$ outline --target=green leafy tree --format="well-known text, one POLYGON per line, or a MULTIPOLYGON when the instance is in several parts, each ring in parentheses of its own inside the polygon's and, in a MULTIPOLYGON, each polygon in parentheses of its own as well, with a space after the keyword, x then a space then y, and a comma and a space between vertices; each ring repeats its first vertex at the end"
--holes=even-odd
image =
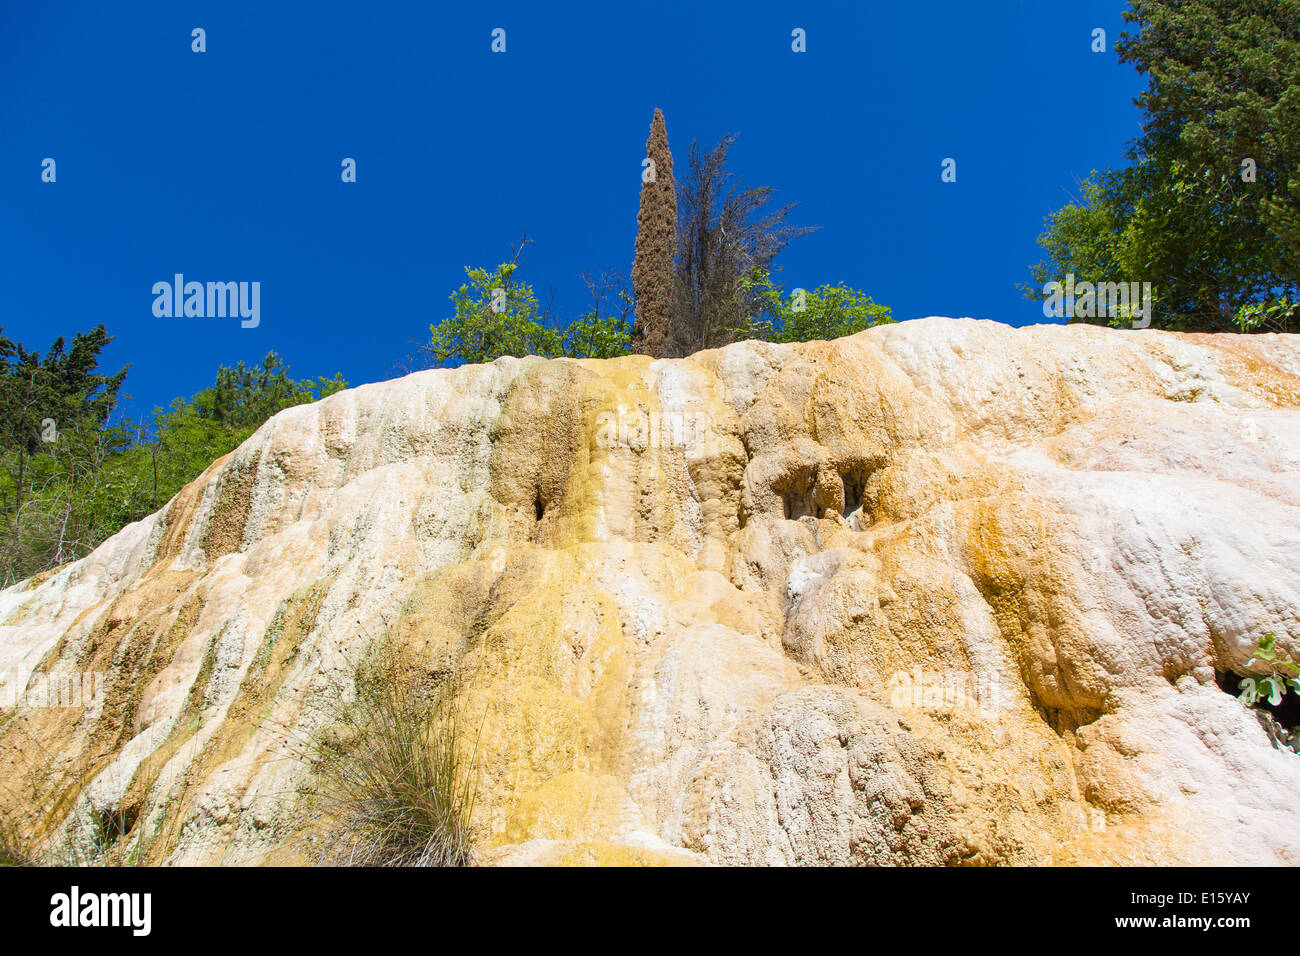
POLYGON ((633 346, 635 303, 627 277, 610 270, 582 274, 592 303, 586 313, 561 327, 550 308, 541 309, 531 284, 517 280, 522 248, 531 241, 526 238, 512 249, 512 259, 492 271, 468 266, 465 271, 469 280, 452 293, 453 315, 430 328, 430 342, 422 348, 432 365, 441 366, 490 362, 503 355, 584 358, 609 358, 629 354, 633 346))
POLYGON ((238 429, 255 428, 283 408, 311 402, 345 388, 346 384, 339 374, 333 379, 324 379, 296 381, 289 377, 288 368, 273 350, 256 366, 247 366, 241 361, 234 367, 219 367, 214 386, 196 394, 192 400, 198 415, 208 420, 238 429))
POLYGON ((102 375, 98 370, 99 356, 111 339, 102 324, 91 331, 74 335, 70 348, 60 335, 43 357, 0 335, 0 448, 15 513, 21 511, 29 482, 29 467, 34 457, 54 452, 54 436, 60 433, 80 433, 100 429, 107 421, 117 401, 117 395, 128 369, 124 368, 114 375, 102 375))
POLYGON ((435 366, 490 362, 499 357, 537 355, 550 358, 564 353, 561 333, 544 322, 532 286, 515 278, 524 249, 530 242, 526 236, 512 250, 512 260, 499 265, 493 272, 481 268, 465 267, 468 280, 452 293, 453 315, 430 327, 430 342, 423 348, 435 366))
POLYGON ((563 354, 571 358, 611 358, 629 354, 635 346, 634 320, 636 299, 628 290, 626 278, 611 269, 596 274, 584 273, 583 278, 592 301, 590 310, 567 325, 562 334, 563 354))
POLYGON ((601 316, 596 313, 587 313, 570 323, 564 330, 562 337, 564 356, 574 358, 611 358, 629 354, 632 344, 631 330, 626 322, 616 316, 601 316))
POLYGON ((1074 273, 1078 282, 1150 281, 1156 290, 1155 326, 1191 330, 1293 330, 1300 327, 1300 75, 1300 1, 1291 0, 1132 0, 1124 19, 1138 28, 1116 44, 1121 58, 1147 76, 1150 85, 1137 101, 1144 114, 1143 135, 1129 147, 1130 167, 1093 174, 1079 198, 1049 218, 1041 241, 1048 258, 1033 270, 1038 284, 1074 273))
POLYGON ((513 277, 518 267, 516 263, 501 263, 493 273, 481 268, 466 267, 469 282, 461 285, 450 297, 454 308, 453 315, 430 327, 431 338, 426 350, 437 365, 489 362, 504 355, 521 357, 532 354, 550 357, 562 353, 560 334, 539 321, 537 301, 530 284, 515 281, 513 277))
POLYGON ((109 377, 96 372, 98 352, 109 340, 102 328, 77 336, 66 351, 59 340, 44 359, 0 336, 0 406, 4 411, 5 444, 0 451, 0 587, 79 558, 126 525, 157 510, 212 463, 235 448, 271 415, 286 407, 316 400, 347 386, 341 379, 293 380, 283 362, 272 352, 256 367, 219 368, 214 385, 188 400, 176 399, 168 410, 156 409, 149 427, 113 420, 113 404, 126 370, 109 377), (58 425, 53 434, 40 425, 47 417, 58 425))
POLYGON ((774 342, 796 342, 833 339, 856 333, 872 326, 893 322, 890 308, 877 303, 867 294, 843 285, 824 285, 799 295, 785 296, 782 289, 773 284, 770 272, 757 270, 744 281, 745 292, 757 303, 757 311, 751 323, 750 332, 752 337, 774 342))

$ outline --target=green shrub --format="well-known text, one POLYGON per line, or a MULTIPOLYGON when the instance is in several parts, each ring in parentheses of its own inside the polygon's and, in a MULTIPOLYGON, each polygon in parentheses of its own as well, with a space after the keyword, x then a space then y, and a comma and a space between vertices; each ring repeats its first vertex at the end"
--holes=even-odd
POLYGON ((747 333, 750 337, 781 343, 830 340, 853 334, 876 325, 893 322, 890 308, 876 303, 868 294, 843 285, 823 285, 811 291, 795 290, 788 299, 773 282, 770 272, 757 269, 742 285, 746 295, 751 298, 757 311, 747 333))

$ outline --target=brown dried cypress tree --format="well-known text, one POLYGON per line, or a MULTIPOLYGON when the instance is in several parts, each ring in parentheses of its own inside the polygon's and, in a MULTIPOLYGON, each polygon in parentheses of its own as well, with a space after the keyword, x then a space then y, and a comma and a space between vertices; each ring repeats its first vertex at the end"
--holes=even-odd
POLYGON ((658 358, 673 355, 671 317, 675 278, 674 267, 674 251, 677 227, 677 201, 672 162, 662 110, 655 108, 646 148, 647 156, 652 162, 643 173, 632 276, 636 303, 636 318, 633 330, 633 351, 658 358))

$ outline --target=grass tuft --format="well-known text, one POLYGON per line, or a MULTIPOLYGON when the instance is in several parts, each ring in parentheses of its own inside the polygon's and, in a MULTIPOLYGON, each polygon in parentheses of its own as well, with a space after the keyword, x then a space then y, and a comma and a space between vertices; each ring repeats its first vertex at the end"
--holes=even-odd
POLYGON ((4 821, 0 821, 0 867, 29 867, 39 865, 38 857, 21 838, 15 828, 4 821))
POLYGON ((325 865, 368 866, 460 866, 472 863, 471 821, 477 782, 474 764, 478 740, 471 745, 464 731, 464 714, 448 682, 426 682, 390 648, 384 646, 369 665, 357 673, 357 701, 342 713, 338 730, 317 746, 324 801, 331 821, 325 829, 319 862, 325 865))

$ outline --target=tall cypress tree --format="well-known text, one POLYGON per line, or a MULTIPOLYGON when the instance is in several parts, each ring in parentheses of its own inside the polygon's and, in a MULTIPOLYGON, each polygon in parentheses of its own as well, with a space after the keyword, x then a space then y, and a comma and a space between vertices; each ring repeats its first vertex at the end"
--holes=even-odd
POLYGON ((645 167, 641 189, 634 263, 632 273, 636 307, 633 335, 633 351, 656 357, 670 356, 672 350, 671 312, 674 282, 674 248, 677 226, 677 202, 672 162, 662 110, 655 108, 646 148, 647 157, 653 162, 645 167))

